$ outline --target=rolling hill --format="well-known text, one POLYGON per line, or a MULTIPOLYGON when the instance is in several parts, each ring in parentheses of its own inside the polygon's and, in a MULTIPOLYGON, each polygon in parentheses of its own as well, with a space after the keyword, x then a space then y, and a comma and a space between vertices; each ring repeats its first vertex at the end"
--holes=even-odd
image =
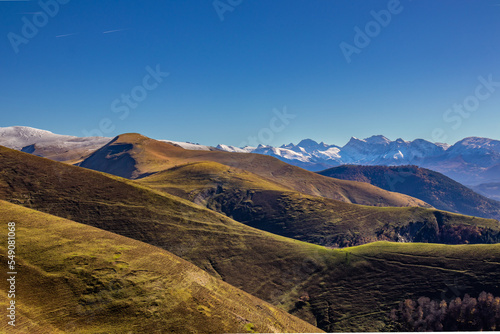
MULTIPOLYGON (((159 191, 133 181, 52 161, 9 149, 0 148, 0 199, 92 226, 162 248, 196 265, 213 276, 268 302, 326 331, 376 331, 389 329, 388 311, 403 299, 421 296, 454 298, 455 294, 472 293, 482 290, 500 295, 500 245, 464 245, 454 246, 430 244, 380 242, 351 248, 331 249, 275 235, 247 226, 216 212, 177 197, 159 191)), ((153 258, 150 266, 158 266, 153 258)), ((57 252, 57 244, 50 250, 57 252)), ((98 245, 96 239, 87 238, 98 245)))
MULTIPOLYGON (((5 236, 7 222, 17 222, 17 258, 18 273, 16 305, 18 310, 16 332, 35 333, 178 333, 317 332, 321 330, 208 274, 194 265, 166 251, 141 242, 85 225, 39 212, 0 200, 0 223, 5 236)), ((0 303, 5 310, 7 306, 7 289, 3 284, 0 303)), ((2 261, 6 261, 7 249, 3 244, 0 249, 2 261)), ((4 320, 1 325, 2 331, 6 331, 8 326, 4 320)))
POLYGON ((187 199, 221 213, 247 225, 280 235, 329 247, 343 247, 363 244, 379 240, 450 243, 487 243, 500 242, 500 225, 498 221, 456 215, 441 211, 422 208, 385 208, 357 205, 314 196, 307 195, 286 189, 278 184, 243 170, 212 162, 199 162, 179 166, 138 180, 149 187, 187 199))
MULTIPOLYGON (((262 145, 242 148, 221 144, 216 148, 204 145, 167 140, 160 140, 188 150, 219 151, 262 154, 274 157, 289 164, 313 171, 318 171, 346 164, 371 165, 416 165, 439 172, 473 189, 478 185, 496 183, 500 182, 499 141, 487 138, 471 137, 461 140, 453 145, 433 143, 420 139, 406 141, 400 138, 392 141, 380 135, 363 139, 353 138, 343 147, 316 142, 310 139, 304 139, 296 145, 292 143, 276 147, 262 145)), ((95 150, 109 142, 113 138, 95 137, 78 137, 58 135, 48 131, 22 126, 0 128, 0 145, 59 161, 75 164, 79 162, 95 150)), ((498 201, 498 192, 491 193, 486 191, 480 193, 498 201)))
MULTIPOLYGON (((162 248, 195 264, 202 269, 236 287, 274 304, 280 301, 290 305, 297 298, 295 288, 306 282, 311 272, 303 264, 309 261, 319 264, 324 262, 325 251, 320 247, 276 236, 244 225, 224 216, 180 198, 156 191, 129 180, 61 163, 0 147, 0 199, 92 226, 162 248)), ((300 315, 314 325, 316 321, 314 315, 309 311, 300 315)))
POLYGON ((430 204, 438 209, 469 215, 500 220, 500 202, 493 200, 481 195, 453 180, 437 172, 415 166, 366 166, 346 165, 325 170, 318 174, 334 178, 364 182, 370 183, 380 188, 401 193, 418 198, 430 204))
POLYGON ((280 184, 284 187, 307 194, 315 196, 321 196, 349 203, 379 206, 415 206, 430 207, 427 203, 408 196, 390 192, 364 183, 341 180, 335 180, 287 164, 277 159, 268 156, 256 154, 235 153, 216 151, 204 151, 188 150, 148 138, 138 134, 124 134, 115 138, 108 144, 97 151, 78 165, 82 167, 132 179, 136 179, 147 176, 166 169, 191 162, 210 161, 245 170, 280 184))

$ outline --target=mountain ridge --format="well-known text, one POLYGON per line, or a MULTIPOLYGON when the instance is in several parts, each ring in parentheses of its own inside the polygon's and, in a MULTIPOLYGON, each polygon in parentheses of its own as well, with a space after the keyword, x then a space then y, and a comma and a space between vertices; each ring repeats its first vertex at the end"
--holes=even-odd
POLYGON ((442 174, 423 168, 411 165, 407 166, 371 166, 346 165, 335 167, 319 172, 319 174, 335 178, 365 182, 375 185, 383 189, 394 191, 418 198, 430 204, 438 209, 468 215, 500 220, 500 202, 494 200, 479 194, 442 174))
MULTIPOLYGON (((421 139, 406 141, 400 138, 392 141, 380 134, 363 139, 353 137, 343 146, 332 145, 310 139, 304 139, 296 145, 292 143, 275 147, 267 145, 260 145, 256 147, 245 147, 241 148, 229 145, 220 144, 214 147, 190 143, 165 140, 159 140, 185 149, 203 151, 211 151, 216 150, 237 153, 253 153, 272 156, 290 164, 312 171, 319 171, 346 164, 399 166, 400 165, 415 165, 442 173, 458 182, 471 187, 475 187, 481 184, 494 184, 500 182, 500 141, 481 137, 468 137, 461 140, 452 145, 432 142, 421 139)), ((71 163, 81 162, 93 150, 99 149, 113 138, 104 138, 100 144, 87 144, 87 148, 70 155, 65 151, 71 150, 85 142, 89 142, 89 138, 81 138, 69 136, 56 135, 48 131, 24 127, 0 128, 0 145, 56 160, 71 163), (38 136, 33 135, 29 141, 23 134, 23 128, 28 132, 37 132, 38 136), (51 137, 52 141, 44 139, 40 134, 51 137), (53 136, 60 136, 56 141, 53 136), (18 134, 12 129, 17 129, 18 134), (20 143, 18 136, 22 139, 20 143)), ((493 193, 483 192, 487 196, 494 199, 499 196, 498 192, 493 193)))
POLYGON ((408 165, 415 165, 439 172, 463 184, 473 186, 485 183, 500 182, 500 140, 478 137, 468 137, 461 140, 452 145, 440 143, 435 143, 422 139, 416 139, 412 141, 406 141, 400 138, 392 141, 380 134, 363 139, 352 137, 345 146, 330 145, 306 139, 295 145, 291 143, 278 147, 266 146, 237 148, 219 144, 218 148, 222 150, 237 152, 255 153, 269 155, 291 164, 313 171, 318 171, 347 164, 395 166, 408 165))
POLYGON ((117 137, 107 145, 95 152, 79 164, 79 166, 128 178, 137 179, 180 165, 191 162, 208 161, 217 162, 227 166, 236 167, 274 181, 285 187, 307 194, 315 196, 321 196, 349 203, 377 206, 412 206, 431 207, 427 203, 409 196, 390 192, 368 184, 350 181, 332 179, 283 162, 276 158, 258 154, 242 154, 233 152, 188 150, 160 141, 155 140, 138 134, 124 134, 117 137))
POLYGON ((138 180, 142 184, 157 190, 184 198, 234 219, 246 225, 279 235, 327 247, 337 248, 357 245, 377 241, 397 241, 453 243, 461 242, 474 243, 488 243, 500 241, 499 222, 492 219, 486 220, 452 214, 434 209, 418 208, 386 208, 356 205, 315 196, 308 196, 283 187, 276 183, 240 169, 227 166, 213 162, 196 162, 175 167, 138 180))

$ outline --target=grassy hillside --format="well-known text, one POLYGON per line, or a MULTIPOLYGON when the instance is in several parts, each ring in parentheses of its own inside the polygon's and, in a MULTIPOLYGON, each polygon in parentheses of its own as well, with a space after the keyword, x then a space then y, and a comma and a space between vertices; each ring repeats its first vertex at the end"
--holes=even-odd
MULTIPOLYGON (((19 312, 16 333, 36 333, 46 332, 57 333, 195 333, 298 332, 319 332, 320 330, 301 320, 208 274, 194 265, 162 249, 108 232, 5 202, 0 200, 0 224, 3 235, 7 234, 7 222, 14 221, 17 226, 17 257, 18 275, 16 304, 19 312)), ((6 286, 2 285, 2 308, 6 307, 6 286)), ((6 248, 3 242, 0 250, 2 261, 6 261, 6 248)), ((2 321, 2 330, 7 330, 6 321, 2 321)))
MULTIPOLYGON (((326 331, 375 331, 387 329, 389 309, 405 298, 425 295, 434 298, 443 294, 453 298, 450 292, 476 293, 483 290, 500 295, 500 245, 443 246, 430 244, 405 244, 377 243, 353 248, 331 249, 278 236, 252 228, 188 201, 149 188, 135 182, 5 149, 0 149, 0 198, 89 225, 154 245, 169 251, 228 283, 295 315, 326 331)), ((99 238, 86 238, 97 245, 99 238)), ((56 245, 50 250, 58 251, 56 245)), ((151 266, 157 265, 153 258, 151 266)))
POLYGON ((384 189, 401 193, 418 198, 439 209, 474 216, 486 218, 500 219, 500 202, 488 198, 479 194, 442 174, 426 169, 413 166, 351 166, 332 167, 318 174, 340 179, 359 181, 368 183, 384 189))
POLYGON ((312 309, 327 309, 318 320, 318 326, 332 331, 353 330, 372 330, 376 328, 387 330, 392 329, 387 321, 387 312, 401 301, 407 298, 415 299, 425 296, 439 301, 443 299, 449 301, 457 297, 463 297, 466 293, 476 295, 483 291, 500 293, 500 244, 492 245, 444 245, 430 244, 377 242, 371 244, 344 249, 343 267, 328 272, 323 276, 318 275, 312 278, 306 291, 310 295, 323 296, 311 304, 312 309))
POLYGON ((273 157, 257 154, 235 153, 216 151, 199 151, 187 150, 137 134, 125 134, 118 137, 79 164, 79 166, 131 179, 136 179, 183 164, 191 162, 210 161, 245 170, 280 184, 284 187, 314 196, 321 196, 345 202, 377 206, 416 206, 431 207, 423 201, 405 195, 389 192, 365 183, 331 179, 285 163, 273 157))
MULTIPOLYGON (((310 272, 302 270, 303 263, 315 254, 314 262, 321 263, 325 261, 316 251, 322 247, 307 244, 277 236, 251 228, 210 210, 173 196, 152 190, 132 181, 89 170, 52 161, 0 147, 0 199, 96 227, 160 247, 193 263, 216 277, 269 302, 275 302, 281 299, 292 300, 296 298, 294 287, 307 281, 310 272), (290 278, 285 280, 281 279, 283 275, 290 278)), ((304 317, 314 325, 314 316, 309 312, 304 317)))
POLYGON ((357 205, 324 198, 311 196, 292 191, 249 172, 212 162, 201 162, 179 166, 139 180, 139 182, 153 188, 185 198, 219 212, 247 225, 287 237, 330 247, 344 247, 382 240, 396 241, 401 240, 422 242, 457 243, 485 243, 500 242, 500 225, 498 221, 462 216, 432 209, 416 208, 383 208, 357 205))

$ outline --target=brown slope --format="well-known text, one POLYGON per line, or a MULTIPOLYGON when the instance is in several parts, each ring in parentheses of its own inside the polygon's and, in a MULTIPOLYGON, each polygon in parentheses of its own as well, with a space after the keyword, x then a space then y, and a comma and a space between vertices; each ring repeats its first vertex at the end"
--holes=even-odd
MULTIPOLYGON (((7 222, 15 222, 18 230, 16 243, 18 251, 16 255, 18 276, 16 304, 18 312, 17 332, 39 333, 43 331, 81 333, 128 333, 132 328, 134 333, 204 333, 234 333, 251 331, 262 332, 319 332, 320 330, 297 318, 210 275, 194 265, 162 249, 99 229, 39 212, 0 200, 0 223, 3 235, 7 234, 7 222)), ((6 246, 1 246, 0 253, 5 260, 7 252, 6 246)), ((2 284, 3 296, 7 295, 6 286, 2 284)), ((0 328, 7 329, 6 321, 2 321, 0 328)), ((6 309, 6 300, 1 300, 2 308, 6 309)))
POLYGON ((386 329, 387 315, 391 308, 403 299, 418 296, 440 298, 444 292, 450 298, 450 283, 457 293, 477 294, 483 290, 500 295, 500 250, 499 245, 472 245, 450 246, 427 244, 407 244, 379 243, 340 250, 334 250, 288 239, 253 229, 220 215, 172 196, 161 194, 131 181, 35 157, 31 155, 0 148, 0 197, 32 207, 115 232, 164 248, 237 287, 286 310, 329 332, 350 331, 380 331, 386 329))
MULTIPOLYGON (((82 168, 67 165, 6 148, 0 147, 0 199, 68 219, 96 227, 157 246, 173 253, 195 264, 204 270, 236 287, 272 303, 283 300, 287 303, 297 298, 295 288, 308 280, 311 271, 302 267, 305 261, 313 261, 320 266, 325 261, 323 248, 276 236, 244 225, 215 212, 176 197, 158 192, 140 185, 135 182, 82 168), (311 259, 311 254, 316 254, 319 248, 321 254, 311 259)), ((314 315, 308 311, 300 316, 315 324, 314 315)))
POLYGON ((250 226, 280 235, 329 247, 345 247, 383 240, 395 241, 402 240, 417 242, 432 242, 452 244, 469 243, 491 243, 500 242, 500 227, 498 221, 464 216, 426 208, 385 208, 359 205, 303 194, 290 190, 250 172, 213 162, 196 162, 172 168, 138 180, 142 184, 193 201, 250 226))
POLYGON ((320 196, 345 202, 375 206, 392 206, 403 207, 412 206, 431 207, 427 203, 409 196, 390 192, 365 183, 331 179, 285 163, 275 158, 264 155, 215 151, 197 151, 187 150, 137 134, 125 134, 117 137, 111 142, 83 161, 79 166, 120 176, 133 179, 140 178, 172 167, 190 162, 211 161, 242 169, 278 183, 287 188, 309 195, 320 196))

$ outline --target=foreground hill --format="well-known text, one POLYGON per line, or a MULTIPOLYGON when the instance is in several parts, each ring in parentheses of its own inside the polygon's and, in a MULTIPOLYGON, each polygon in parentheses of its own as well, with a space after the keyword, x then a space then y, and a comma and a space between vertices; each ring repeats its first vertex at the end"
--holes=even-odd
POLYGON ((481 195, 453 180, 437 172, 415 166, 364 166, 346 165, 325 170, 318 174, 334 178, 364 182, 370 183, 380 188, 401 193, 418 198, 439 209, 474 216, 487 218, 500 219, 500 202, 493 200, 481 195))
MULTIPOLYGON (((17 262, 19 277, 17 288, 18 322, 15 329, 19 332, 34 333, 48 332, 55 333, 161 333, 172 332, 177 333, 320 332, 319 329, 295 317, 212 276, 190 263, 162 249, 108 232, 5 202, 0 200, 0 223, 5 236, 7 222, 16 222, 18 227, 17 250, 17 262)), ((1 305, 5 310, 7 293, 3 284, 1 305)), ((0 248, 1 258, 6 259, 7 250, 4 245, 0 248)), ((6 330, 6 320, 0 325, 6 330)))
MULTIPOLYGON (((432 298, 451 298, 458 294, 485 291, 500 295, 500 245, 472 245, 450 246, 427 244, 378 243, 339 250, 327 248, 278 236, 249 227, 222 215, 177 197, 159 192, 136 182, 36 157, 16 151, 0 148, 0 198, 89 225, 154 245, 169 251, 228 283, 291 313, 326 331, 377 331, 389 328, 388 311, 403 299, 424 296, 432 298)), ((51 250, 57 252, 57 244, 51 250)), ((96 238, 91 241, 99 244, 96 238)))
POLYGON ((250 226, 287 237, 330 247, 344 247, 382 240, 397 241, 433 242, 454 244, 461 243, 489 243, 500 242, 500 227, 498 221, 457 215, 432 209, 418 208, 383 208, 357 205, 304 194, 289 190, 273 182, 243 170, 212 162, 199 162, 179 166, 139 180, 141 184, 193 201, 250 226))
MULTIPOLYGON (((306 283, 311 273, 309 268, 303 269, 305 262, 324 263, 326 254, 322 247, 307 244, 277 236, 246 226, 227 217, 177 197, 158 192, 131 181, 82 168, 71 166, 20 152, 0 147, 0 199, 96 227, 160 247, 193 263, 204 270, 236 287, 274 304, 280 301, 289 305, 299 298, 295 287, 306 283)), ((317 317, 309 310, 300 316, 314 325, 317 317)))
POLYGON ((188 150, 148 138, 138 134, 124 134, 116 138, 83 161, 79 166, 131 179, 137 179, 173 167, 190 162, 211 161, 245 170, 266 178, 292 190, 315 196, 321 196, 349 203, 379 206, 415 206, 430 207, 426 202, 404 195, 389 192, 368 184, 342 180, 335 180, 292 166, 272 157, 256 154, 235 153, 216 151, 202 151, 188 150))

